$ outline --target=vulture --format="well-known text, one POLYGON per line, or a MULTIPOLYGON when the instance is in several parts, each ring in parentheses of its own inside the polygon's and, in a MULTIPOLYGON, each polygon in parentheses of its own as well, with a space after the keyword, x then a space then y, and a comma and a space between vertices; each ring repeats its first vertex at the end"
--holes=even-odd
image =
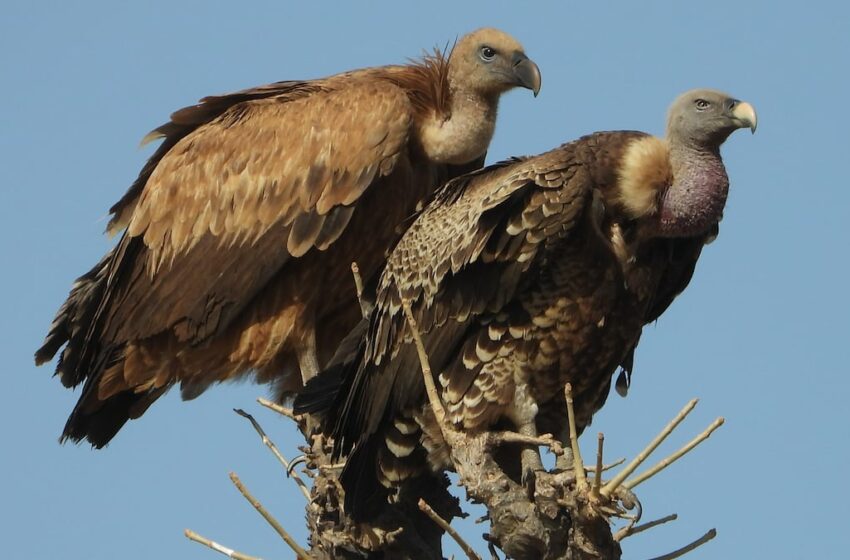
POLYGON ((176 112, 144 140, 163 139, 125 195, 112 207, 108 233, 123 232, 114 248, 93 268, 77 280, 34 358, 38 365, 49 361, 63 346, 55 372, 66 387, 84 386, 62 434, 62 441, 87 439, 96 448, 108 443, 128 419, 138 418, 163 393, 179 382, 183 398, 192 399, 214 383, 254 373, 259 382, 273 382, 281 399, 316 373, 362 316, 350 269, 356 261, 364 277, 373 275, 401 234, 400 225, 414 213, 417 205, 448 179, 480 167, 494 132, 500 95, 518 86, 539 93, 541 72, 512 36, 488 27, 461 37, 447 55, 437 50, 407 64, 361 69, 309 81, 284 81, 210 98, 176 112))
MULTIPOLYGON (((671 105, 664 139, 636 131, 597 132, 533 157, 511 159, 456 178, 435 193, 394 248, 378 281, 374 308, 347 337, 325 371, 311 380, 295 400, 296 412, 322 413, 325 431, 333 435, 335 455, 348 457, 340 479, 346 492, 345 509, 356 518, 368 518, 373 497, 384 496, 410 477, 451 468, 447 451, 427 399, 419 360, 402 306, 408 302, 415 317, 450 423, 468 433, 492 429, 509 429, 531 437, 549 432, 568 445, 564 386, 572 384, 579 430, 585 428, 606 400, 613 376, 621 366, 630 373, 633 353, 644 325, 657 319, 689 282, 703 246, 716 236, 730 185, 720 154, 720 146, 736 128, 756 128, 755 108, 724 93, 703 89, 686 92, 671 105)), ((537 448, 514 454, 515 477, 528 483, 542 466, 537 448)))

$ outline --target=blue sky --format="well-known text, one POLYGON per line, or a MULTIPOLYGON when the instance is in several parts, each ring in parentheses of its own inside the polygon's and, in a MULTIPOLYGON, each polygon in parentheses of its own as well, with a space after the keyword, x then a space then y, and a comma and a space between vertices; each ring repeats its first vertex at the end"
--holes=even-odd
MULTIPOLYGON (((667 105, 679 92, 694 87, 718 87, 753 103, 760 113, 758 134, 736 133, 723 149, 732 187, 719 239, 705 250, 690 288, 641 340, 630 397, 611 396, 583 444, 590 456, 596 431, 605 431, 610 457, 634 454, 690 397, 701 397, 701 404, 666 449, 672 450, 721 414, 728 423, 691 456, 638 489, 648 519, 678 511, 681 520, 624 542, 625 558, 641 559, 664 553, 717 526, 718 538, 688 558, 820 558, 840 556, 848 491, 841 477, 850 461, 847 298, 848 131, 850 9, 846 3, 734 2, 371 2, 332 7, 302 2, 205 2, 84 3, 5 0, 0 25, 0 252, 3 264, 0 350, 5 366, 0 412, 3 548, 9 557, 135 560, 157 556, 209 559, 217 554, 187 541, 181 534, 186 526, 228 545, 265 558, 292 556, 230 484, 226 474, 233 469, 303 543, 303 499, 233 407, 252 410, 284 451, 293 456, 298 440, 290 426, 253 403, 266 389, 246 384, 219 386, 192 403, 181 403, 176 392, 158 401, 141 421, 132 422, 105 451, 56 443, 60 430, 77 397, 52 378, 50 367, 35 369, 31 358, 72 281, 111 246, 102 234, 107 210, 131 182, 152 148, 137 149, 139 139, 172 111, 205 96, 278 80, 317 77, 352 68, 398 62, 482 25, 497 26, 517 36, 543 71, 543 89, 538 100, 522 90, 504 99, 489 159, 536 153, 596 129, 638 129, 661 134, 667 105)), ((461 529, 481 549, 480 528, 467 523, 461 529)))

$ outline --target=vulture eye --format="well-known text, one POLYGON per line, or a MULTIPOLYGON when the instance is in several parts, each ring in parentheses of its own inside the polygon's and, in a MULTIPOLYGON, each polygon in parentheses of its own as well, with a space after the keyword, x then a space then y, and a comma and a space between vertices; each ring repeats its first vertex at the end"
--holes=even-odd
POLYGON ((486 62, 490 62, 495 58, 496 54, 496 50, 491 47, 487 46, 483 46, 480 50, 480 58, 486 62))
POLYGON ((703 110, 707 109, 710 105, 710 102, 707 101, 703 99, 698 99, 694 102, 698 110, 703 110))

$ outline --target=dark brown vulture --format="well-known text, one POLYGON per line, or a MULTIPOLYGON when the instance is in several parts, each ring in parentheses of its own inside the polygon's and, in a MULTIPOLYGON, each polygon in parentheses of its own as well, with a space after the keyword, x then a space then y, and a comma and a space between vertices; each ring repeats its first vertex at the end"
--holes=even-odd
MULTIPOLYGON (((606 399, 613 375, 619 366, 628 367, 643 326, 656 319, 688 284, 703 245, 716 234, 730 184, 718 148, 736 128, 756 128, 754 107, 715 90, 694 90, 679 97, 670 108, 665 139, 634 131, 598 132, 534 157, 514 159, 457 178, 438 191, 395 247, 379 280, 375 309, 345 341, 327 371, 312 380, 296 399, 296 411, 326 412, 326 428, 334 434, 336 455, 349 455, 341 479, 346 491, 346 510, 361 519, 371 497, 422 471, 428 462, 435 471, 451 467, 425 393, 420 365, 403 312, 402 299, 410 301, 451 422, 459 429, 470 431, 507 428, 532 436, 548 431, 567 444, 563 388, 568 381, 574 388, 578 428, 583 430, 606 399)), ((542 467, 537 449, 522 451, 522 477, 542 467)))
POLYGON ((276 383, 279 396, 297 387, 318 370, 361 316, 349 265, 356 260, 365 278, 374 273, 399 235, 398 226, 414 212, 416 204, 449 178, 480 167, 494 131, 500 95, 518 85, 539 92, 541 75, 515 38, 495 29, 480 29, 461 38, 447 57, 438 51, 410 64, 363 69, 311 81, 285 81, 203 100, 198 104, 178 111, 145 139, 164 139, 129 190, 111 210, 110 233, 125 230, 116 247, 75 283, 35 358, 38 365, 50 360, 64 344, 56 371, 65 386, 85 385, 64 430, 63 439, 88 439, 96 448, 105 445, 129 418, 137 418, 172 385, 180 382, 183 398, 194 398, 213 383, 255 372, 260 381, 276 383))

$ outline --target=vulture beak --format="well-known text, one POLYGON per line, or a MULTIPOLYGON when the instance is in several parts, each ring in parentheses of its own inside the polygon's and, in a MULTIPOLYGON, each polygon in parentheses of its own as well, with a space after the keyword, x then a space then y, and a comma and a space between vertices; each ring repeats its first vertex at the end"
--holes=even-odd
POLYGON ((537 65, 522 52, 516 52, 512 59, 513 73, 518 85, 531 90, 536 98, 541 88, 541 74, 537 65))
POLYGON ((731 113, 734 121, 740 128, 749 127, 753 133, 755 133, 757 126, 757 117, 755 109, 750 103, 744 102, 737 102, 734 105, 731 113))

